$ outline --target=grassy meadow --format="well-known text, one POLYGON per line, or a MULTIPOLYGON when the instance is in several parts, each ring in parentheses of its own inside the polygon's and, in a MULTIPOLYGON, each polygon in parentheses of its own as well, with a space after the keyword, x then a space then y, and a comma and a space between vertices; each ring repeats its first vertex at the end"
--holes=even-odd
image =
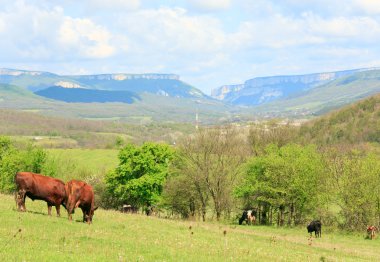
POLYGON ((47 149, 48 154, 52 157, 59 159, 62 161, 72 163, 76 169, 81 170, 85 170, 90 173, 95 174, 104 173, 116 167, 118 163, 118 156, 119 150, 113 149, 47 149))
POLYGON ((115 211, 97 210, 92 225, 81 223, 82 214, 80 210, 76 211, 73 222, 69 222, 64 208, 61 217, 48 216, 45 202, 26 200, 27 213, 16 212, 13 196, 0 195, 0 257, 2 261, 86 261, 380 261, 380 239, 368 240, 361 235, 335 233, 322 230, 322 239, 309 238, 305 228, 296 228, 290 229, 259 226, 234 225, 185 221, 177 221, 135 214, 125 214, 115 211))

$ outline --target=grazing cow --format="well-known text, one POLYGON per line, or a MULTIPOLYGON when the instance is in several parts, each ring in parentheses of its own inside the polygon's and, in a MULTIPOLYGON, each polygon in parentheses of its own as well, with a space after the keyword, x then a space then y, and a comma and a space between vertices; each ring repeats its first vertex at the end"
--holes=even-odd
POLYGON ((371 240, 375 238, 376 231, 378 231, 378 228, 375 226, 367 226, 367 230, 368 238, 372 239, 371 240))
POLYGON ((145 210, 146 215, 149 216, 156 216, 158 212, 158 208, 155 206, 148 206, 145 210))
POLYGON ((132 207, 133 206, 124 204, 122 208, 122 212, 125 213, 132 213, 132 207))
POLYGON ((57 214, 57 216, 60 216, 60 205, 62 205, 66 208, 65 202, 66 200, 66 195, 65 186, 64 182, 58 179, 29 172, 19 172, 15 174, 16 191, 15 198, 18 211, 26 211, 25 203, 26 195, 33 200, 43 200, 47 202, 48 210, 48 215, 51 215, 51 210, 52 206, 55 206, 57 214))
POLYGON ((76 180, 72 180, 67 182, 65 186, 67 194, 67 209, 70 222, 72 219, 72 215, 74 212, 75 208, 80 207, 83 213, 83 222, 86 222, 91 225, 94 212, 98 207, 94 207, 94 193, 92 187, 88 184, 82 181, 76 180))
POLYGON ((247 210, 249 211, 243 211, 243 213, 240 219, 239 220, 239 225, 241 225, 245 220, 248 225, 253 224, 255 224, 256 220, 256 218, 253 214, 253 211, 251 210, 247 210))
POLYGON ((311 237, 312 236, 312 232, 315 232, 315 237, 321 237, 321 231, 322 225, 320 221, 318 220, 314 220, 307 226, 308 234, 309 232, 311 237))

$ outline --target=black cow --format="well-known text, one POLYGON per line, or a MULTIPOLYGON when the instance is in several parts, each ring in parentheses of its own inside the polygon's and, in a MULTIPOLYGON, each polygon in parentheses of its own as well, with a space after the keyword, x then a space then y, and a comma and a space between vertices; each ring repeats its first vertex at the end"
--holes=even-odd
POLYGON ((253 211, 251 210, 247 210, 249 211, 243 211, 243 213, 240 219, 239 220, 239 225, 241 225, 245 220, 247 224, 254 224, 256 220, 256 218, 253 214, 253 211))
POLYGON ((315 237, 318 238, 316 237, 321 237, 321 230, 322 226, 321 221, 317 220, 313 220, 307 227, 308 233, 310 233, 310 236, 312 236, 312 232, 315 232, 315 237))

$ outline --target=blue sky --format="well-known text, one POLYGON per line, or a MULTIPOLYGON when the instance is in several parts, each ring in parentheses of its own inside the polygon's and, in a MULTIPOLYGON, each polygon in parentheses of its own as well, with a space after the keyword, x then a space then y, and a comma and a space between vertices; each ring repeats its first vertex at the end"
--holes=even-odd
POLYGON ((279 1, 271 0, 128 0, 96 0, 68 1, 45 0, 14 1, 0 0, 0 67, 47 71, 60 74, 135 73, 174 73, 180 75, 182 79, 209 94, 211 89, 227 84, 239 84, 248 79, 259 76, 298 74, 380 66, 380 0, 323 0, 315 1, 287 0, 279 1))

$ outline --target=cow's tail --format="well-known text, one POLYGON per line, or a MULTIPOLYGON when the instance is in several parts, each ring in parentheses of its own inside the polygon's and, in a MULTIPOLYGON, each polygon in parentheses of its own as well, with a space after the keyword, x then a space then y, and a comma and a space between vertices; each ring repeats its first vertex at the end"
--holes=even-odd
POLYGON ((17 209, 18 207, 18 203, 19 191, 18 193, 19 189, 19 186, 17 182, 17 178, 18 172, 16 172, 16 174, 14 176, 14 183, 15 185, 14 196, 16 207, 17 209))
POLYGON ((66 198, 67 199, 66 202, 66 208, 70 216, 71 211, 72 213, 71 202, 71 182, 69 182, 65 184, 66 198))

